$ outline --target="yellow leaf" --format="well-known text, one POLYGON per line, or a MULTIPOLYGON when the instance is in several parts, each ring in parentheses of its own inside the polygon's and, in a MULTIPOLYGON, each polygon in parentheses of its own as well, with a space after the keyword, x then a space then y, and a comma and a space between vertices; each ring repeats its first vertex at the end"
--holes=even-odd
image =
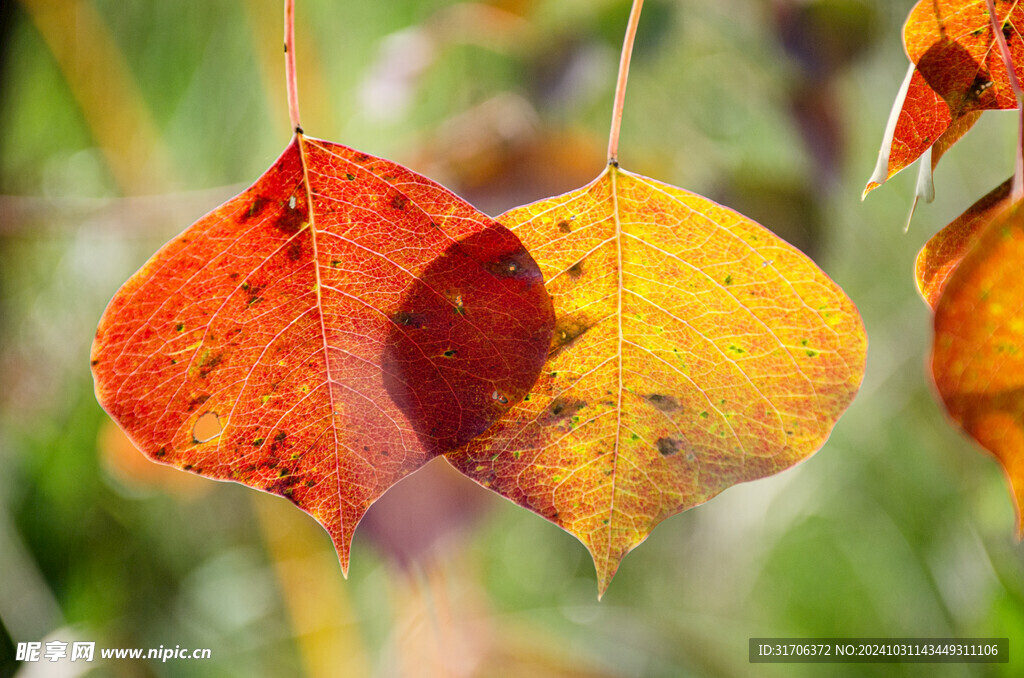
POLYGON ((529 395, 475 442, 447 456, 463 473, 561 526, 586 544, 596 563, 600 593, 605 591, 622 558, 666 517, 703 503, 731 485, 777 473, 809 456, 823 444, 862 382, 867 341, 858 312, 844 292, 803 254, 756 223, 701 196, 610 166, 592 183, 574 192, 514 209, 498 219, 515 232, 540 265, 555 306, 556 322, 549 358, 529 395))

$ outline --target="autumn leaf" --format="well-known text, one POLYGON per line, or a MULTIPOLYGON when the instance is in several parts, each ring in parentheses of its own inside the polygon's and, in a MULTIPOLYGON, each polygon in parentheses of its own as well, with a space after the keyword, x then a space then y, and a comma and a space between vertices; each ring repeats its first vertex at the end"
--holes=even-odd
POLYGON ((804 255, 755 222, 697 195, 620 169, 613 163, 591 184, 567 194, 514 209, 498 218, 517 234, 539 263, 555 306, 556 324, 548 359, 530 393, 483 436, 445 457, 466 475, 564 528, 587 546, 596 564, 600 593, 606 589, 622 558, 666 518, 706 501, 733 484, 774 474, 809 456, 821 446, 860 386, 867 342, 858 312, 843 292, 804 255))
POLYGON ((286 497, 318 520, 330 533, 345 571, 354 528, 371 503, 398 480, 430 459, 475 438, 527 393, 545 359, 553 325, 552 308, 537 265, 513 234, 435 183, 399 165, 338 145, 297 134, 280 158, 253 186, 196 223, 158 252, 115 296, 101 320, 91 354, 98 400, 141 450, 157 461, 217 479, 231 480, 286 497))
POLYGON ((968 251, 973 247, 983 230, 1010 201, 1012 176, 977 202, 955 220, 933 236, 918 254, 915 270, 919 291, 931 308, 935 309, 947 281, 968 251))
MULTIPOLYGON (((915 161, 936 144, 930 163, 934 165, 942 154, 965 134, 976 121, 981 111, 995 109, 1015 109, 1018 105, 993 32, 985 0, 920 0, 911 11, 904 29, 904 44, 913 67, 896 101, 893 113, 897 121, 887 129, 878 165, 865 190, 866 194, 915 161)), ((998 2, 997 13, 1014 64, 1024 64, 1024 45, 1020 31, 1024 26, 1024 7, 1018 3, 998 2)))
POLYGON ((949 414, 969 435, 998 459, 1008 478, 1017 513, 1018 535, 1024 534, 1021 512, 1024 501, 1024 288, 1019 281, 1021 263, 1024 259, 1024 212, 1020 202, 988 225, 949 278, 935 308, 934 326, 935 332, 931 366, 936 387, 949 414))

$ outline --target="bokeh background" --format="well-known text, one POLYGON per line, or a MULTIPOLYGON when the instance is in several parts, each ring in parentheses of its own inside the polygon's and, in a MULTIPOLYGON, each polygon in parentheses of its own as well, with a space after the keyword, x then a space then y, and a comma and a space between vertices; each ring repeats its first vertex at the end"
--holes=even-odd
MULTIPOLYGON (((647 0, 626 103, 621 156, 624 166, 735 206, 804 249, 847 291, 863 313, 871 344, 865 385, 825 447, 802 465, 772 478, 732 488, 705 505, 665 521, 624 563, 600 604, 591 563, 582 545, 550 524, 463 479, 437 460, 401 483, 374 507, 357 533, 350 577, 343 581, 327 533, 287 501, 235 485, 209 481, 151 463, 129 445, 95 402, 87 357, 97 321, 114 292, 162 243, 258 177, 290 140, 284 89, 280 0, 6 0, 0 11, 0 676, 385 676, 664 678, 680 676, 1020 676, 1024 662, 1024 549, 1015 540, 1011 500, 998 465, 949 426, 925 375, 931 321, 913 283, 911 264, 927 237, 1012 173, 1015 116, 990 112, 938 167, 936 203, 921 207, 904 235, 914 180, 908 172, 860 202, 906 62, 900 32, 912 0, 647 0), (746 658, 750 636, 1009 636, 1010 665, 751 665, 746 658), (94 640, 98 647, 206 647, 213 653, 207 661, 15 662, 17 642, 94 640)), ((629 8, 626 0, 387 0, 299 0, 297 18, 299 86, 305 131, 404 163, 447 184, 490 213, 580 186, 602 170, 621 34, 629 8)))

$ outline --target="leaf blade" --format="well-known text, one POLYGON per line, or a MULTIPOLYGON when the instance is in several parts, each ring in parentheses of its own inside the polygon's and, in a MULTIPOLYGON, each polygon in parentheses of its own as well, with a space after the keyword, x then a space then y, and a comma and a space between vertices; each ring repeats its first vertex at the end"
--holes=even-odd
MULTIPOLYGON (((904 44, 911 63, 915 66, 908 93, 900 111, 886 164, 881 161, 865 190, 866 194, 918 159, 926 150, 934 145, 933 164, 973 126, 982 110, 1015 110, 1017 102, 992 31, 985 0, 920 0, 911 10, 904 28, 904 44)), ((1008 16, 1000 16, 1001 23, 1006 27, 1011 56, 1018 69, 1024 62, 1024 42, 1018 37, 1024 26, 1024 8, 1015 2, 1008 16)), ((1006 11, 1001 2, 999 10, 1006 11)))
POLYGON ((1024 216, 1018 203, 987 226, 950 276, 935 307, 934 327, 935 333, 931 359, 931 369, 936 388, 949 415, 965 432, 999 461, 1009 482, 1017 517, 1018 539, 1024 532, 1021 509, 1024 504, 1024 340, 1024 290, 1019 283, 1019 266, 1024 254, 1024 216))
POLYGON ((539 271, 516 237, 440 186, 398 165, 346 147, 297 135, 275 164, 249 189, 208 215, 165 246, 116 294, 101 321, 91 355, 97 399, 142 450, 156 460, 219 479, 232 480, 289 498, 328 529, 346 572, 353 529, 371 503, 396 481, 433 457, 477 435, 525 393, 543 361, 553 319, 539 271))
POLYGON ((933 236, 919 252, 915 265, 915 277, 919 291, 928 305, 935 310, 946 283, 964 257, 976 243, 985 228, 1009 202, 1012 177, 987 194, 956 219, 933 236))
POLYGON ((753 222, 700 196, 611 166, 592 183, 576 191, 510 211, 500 217, 535 254, 555 304, 556 324, 549 359, 529 396, 468 448, 445 455, 465 474, 560 525, 584 543, 593 555, 602 594, 622 559, 664 518, 704 502, 732 484, 768 475, 799 461, 819 447, 860 384, 866 342, 857 312, 838 288, 799 252, 753 222), (786 304, 773 297, 775 291, 788 297, 786 304), (787 279, 779 270, 798 271, 787 279), (806 416, 812 400, 816 416, 806 416))

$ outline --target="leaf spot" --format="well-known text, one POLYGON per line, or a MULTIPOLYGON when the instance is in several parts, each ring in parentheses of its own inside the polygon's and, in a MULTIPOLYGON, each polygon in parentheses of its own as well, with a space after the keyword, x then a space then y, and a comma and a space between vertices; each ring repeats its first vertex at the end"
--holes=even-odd
POLYGON ((647 399, 655 408, 662 412, 667 413, 677 411, 682 408, 681 407, 677 399, 671 396, 658 394, 651 394, 647 399))
POLYGON ((670 456, 678 453, 680 446, 679 441, 672 438, 664 437, 657 440, 656 445, 658 452, 663 456, 670 456))

